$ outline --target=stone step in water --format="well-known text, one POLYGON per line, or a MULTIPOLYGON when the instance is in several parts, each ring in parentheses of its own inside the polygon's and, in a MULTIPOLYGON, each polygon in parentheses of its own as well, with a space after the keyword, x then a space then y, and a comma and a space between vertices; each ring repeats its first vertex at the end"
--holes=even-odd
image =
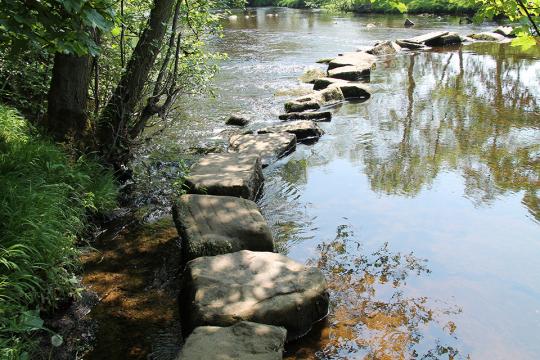
POLYGON ((279 119, 283 121, 303 120, 324 121, 331 121, 332 117, 332 113, 329 111, 324 111, 320 112, 296 112, 283 114, 279 115, 279 119))
POLYGON ((202 158, 191 167, 190 174, 186 179, 186 184, 189 188, 189 192, 194 193, 214 195, 233 196, 254 200, 259 193, 262 187, 264 179, 262 172, 262 168, 260 157, 252 154, 232 153, 221 153, 219 154, 209 154, 202 158))
POLYGON ((332 70, 336 68, 348 66, 356 66, 356 67, 369 70, 376 60, 376 56, 363 52, 349 52, 335 58, 329 62, 328 67, 328 71, 332 70))
POLYGON ((292 152, 296 149, 296 135, 286 132, 281 133, 255 134, 236 135, 229 138, 229 151, 242 153, 260 155, 262 167, 266 167, 280 158, 292 152))
POLYGON ((350 65, 352 66, 347 66, 339 67, 328 71, 329 77, 337 79, 345 80, 350 81, 369 81, 371 71, 371 67, 366 67, 356 66, 350 65))
POLYGON ((278 360, 282 359, 286 334, 286 329, 279 327, 243 321, 228 327, 204 326, 196 328, 186 341, 176 360, 209 360, 213 359, 226 360, 278 360))
POLYGON ((256 204, 252 201, 235 197, 188 194, 180 197, 173 205, 173 218, 181 240, 183 260, 186 262, 202 256, 210 256, 229 253, 247 249, 255 251, 274 251, 274 245, 273 238, 267 223, 261 214, 256 204))
POLYGON ((327 315, 329 298, 326 281, 320 270, 315 267, 307 267, 280 254, 267 252, 254 252, 245 250, 240 252, 210 257, 201 257, 191 261, 187 264, 184 275, 184 286, 181 298, 184 302, 181 306, 187 332, 197 327, 207 325, 228 326, 241 321, 250 321, 287 328, 287 339, 292 340, 308 333, 313 324, 327 315))
POLYGON ((271 133, 277 133, 288 132, 296 135, 297 142, 301 142, 310 143, 316 141, 325 133, 314 121, 308 120, 300 120, 298 121, 294 121, 283 124, 268 127, 258 130, 258 134, 271 133))

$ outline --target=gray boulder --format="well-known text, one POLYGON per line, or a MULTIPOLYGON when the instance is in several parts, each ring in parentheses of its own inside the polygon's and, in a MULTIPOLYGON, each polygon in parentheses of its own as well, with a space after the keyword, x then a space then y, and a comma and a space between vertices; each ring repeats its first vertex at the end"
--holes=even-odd
POLYGON ((184 286, 182 296, 183 303, 181 307, 187 331, 204 325, 229 326, 241 321, 250 321, 287 328, 287 340, 295 339, 307 333, 315 322, 327 316, 329 299, 326 281, 320 270, 315 267, 307 267, 280 254, 267 252, 254 252, 245 250, 236 253, 207 257, 201 257, 191 261, 187 264, 184 274, 184 286))
POLYGON ((285 121, 298 120, 302 120, 325 121, 330 121, 332 117, 332 113, 329 111, 324 111, 322 112, 299 112, 283 114, 279 115, 279 119, 285 121))
POLYGON ((328 70, 330 70, 341 67, 350 66, 354 66, 365 69, 370 69, 375 62, 377 58, 373 55, 369 54, 365 52, 349 52, 337 57, 331 61, 328 65, 328 70))
POLYGON ((395 54, 401 50, 401 48, 396 42, 390 41, 384 41, 374 46, 369 52, 370 54, 378 56, 392 55, 395 54))
POLYGON ((181 239, 183 260, 186 262, 202 256, 211 256, 244 250, 263 251, 274 251, 274 244, 272 235, 266 221, 261 214, 256 204, 252 201, 236 197, 189 194, 180 197, 173 205, 173 217, 176 227, 181 239))
POLYGON ((325 132, 314 122, 310 120, 301 120, 297 121, 289 122, 284 124, 268 127, 258 130, 258 134, 271 133, 277 133, 288 132, 296 135, 297 141, 306 143, 310 143, 319 139, 325 132))
POLYGON ((396 44, 397 44, 402 48, 411 49, 409 50, 423 49, 427 49, 429 48, 425 45, 420 43, 412 42, 411 42, 407 40, 396 40, 396 44))
POLYGON ((240 197, 252 200, 256 198, 263 184, 264 178, 263 178, 261 162, 259 156, 250 154, 232 153, 223 153, 219 154, 209 154, 202 158, 191 167, 190 174, 186 179, 186 183, 191 193, 215 195, 233 196, 240 197))
POLYGON ((352 81, 369 80, 371 69, 371 65, 370 67, 350 66, 339 67, 331 70, 329 70, 329 77, 344 80, 352 81))
POLYGON ((186 340, 184 345, 176 360, 207 360, 211 359, 228 360, 281 360, 282 358, 287 331, 282 327, 261 324, 250 322, 242 321, 228 327, 206 326, 197 327, 186 340))
POLYGON ((232 136, 229 141, 229 151, 234 152, 253 154, 260 155, 262 167, 266 167, 273 162, 295 150, 296 146, 296 135, 289 133, 270 133, 268 134, 249 134, 232 136))
POLYGON ((226 125, 241 126, 241 127, 245 126, 249 124, 249 119, 247 119, 244 115, 236 114, 232 114, 226 121, 226 125))

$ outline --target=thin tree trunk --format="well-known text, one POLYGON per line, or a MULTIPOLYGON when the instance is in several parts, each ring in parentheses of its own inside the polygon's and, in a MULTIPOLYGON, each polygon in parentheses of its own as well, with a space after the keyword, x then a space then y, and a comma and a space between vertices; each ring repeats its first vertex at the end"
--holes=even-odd
POLYGON ((143 91, 155 62, 165 35, 167 26, 172 13, 173 6, 176 0, 155 0, 153 9, 151 11, 148 24, 141 36, 128 63, 125 71, 110 100, 103 110, 98 124, 96 136, 99 148, 106 160, 115 166, 124 161, 129 151, 130 138, 129 133, 132 117, 143 96, 143 91))
POLYGON ((87 125, 87 108, 88 88, 91 76, 90 56, 81 56, 81 57, 56 53, 54 60, 51 83, 48 94, 48 112, 43 124, 47 132, 56 140, 61 142, 71 140, 80 140, 87 125))

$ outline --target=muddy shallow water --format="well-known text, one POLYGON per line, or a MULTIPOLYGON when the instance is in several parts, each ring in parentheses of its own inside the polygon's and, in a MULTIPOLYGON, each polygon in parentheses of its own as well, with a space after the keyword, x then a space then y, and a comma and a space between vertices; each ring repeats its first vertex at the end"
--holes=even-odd
MULTIPOLYGON (((328 277, 331 291, 331 313, 326 321, 317 325, 309 336, 287 347, 289 358, 399 359, 420 358, 461 359, 537 359, 540 355, 540 111, 540 48, 524 52, 506 45, 482 43, 427 52, 409 52, 379 60, 371 78, 372 98, 364 103, 344 103, 333 108, 333 122, 320 124, 326 133, 315 145, 300 145, 294 153, 265 169, 266 184, 260 205, 273 230, 280 251, 301 262, 319 266, 328 277)), ((307 88, 296 80, 306 68, 318 66, 314 61, 370 44, 377 40, 409 37, 435 29, 444 29, 466 34, 495 26, 460 25, 457 17, 414 17, 415 29, 403 29, 403 16, 338 16, 316 11, 263 8, 224 22, 224 37, 211 45, 229 55, 215 81, 216 99, 204 98, 180 104, 177 123, 158 138, 156 146, 148 150, 144 161, 173 158, 183 149, 202 144, 223 144, 223 119, 232 112, 240 111, 253 117, 253 129, 276 122, 284 102, 307 88)))

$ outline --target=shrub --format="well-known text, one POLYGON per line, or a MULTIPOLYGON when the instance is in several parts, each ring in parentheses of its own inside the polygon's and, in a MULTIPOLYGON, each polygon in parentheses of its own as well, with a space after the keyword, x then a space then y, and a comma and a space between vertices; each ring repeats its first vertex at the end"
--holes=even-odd
POLYGON ((75 275, 79 265, 75 242, 86 226, 88 213, 114 208, 117 191, 112 174, 88 158, 71 159, 61 148, 38 135, 23 118, 10 108, 0 105, 0 347, 0 359, 27 359, 32 351, 36 330, 42 329, 43 323, 39 317, 40 311, 51 311, 60 299, 76 295, 78 284, 75 275))

